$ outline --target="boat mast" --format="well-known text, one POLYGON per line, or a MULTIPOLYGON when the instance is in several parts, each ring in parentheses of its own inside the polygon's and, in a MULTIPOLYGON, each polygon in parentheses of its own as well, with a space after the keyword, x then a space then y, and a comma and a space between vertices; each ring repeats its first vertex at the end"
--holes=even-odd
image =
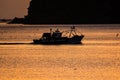
POLYGON ((50 28, 50 34, 52 37, 52 28, 50 28))

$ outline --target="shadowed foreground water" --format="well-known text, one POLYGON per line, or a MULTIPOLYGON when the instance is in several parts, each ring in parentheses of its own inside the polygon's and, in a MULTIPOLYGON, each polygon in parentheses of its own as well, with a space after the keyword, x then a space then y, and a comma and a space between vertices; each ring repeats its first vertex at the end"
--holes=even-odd
MULTIPOLYGON (((85 33, 85 37, 82 42, 84 44, 76 45, 38 45, 28 44, 35 38, 39 38, 38 34, 39 36, 43 32, 48 31, 49 27, 43 27, 45 28, 30 26, 23 26, 19 27, 18 25, 12 26, 1 25, 0 30, 1 34, 0 35, 1 36, 0 41, 0 80, 119 80, 120 78, 120 38, 115 36, 116 32, 120 32, 120 30, 119 25, 111 25, 110 27, 107 25, 100 25, 101 27, 92 27, 95 26, 99 26, 97 25, 93 25, 90 29, 90 25, 82 25, 82 27, 78 27, 84 35, 85 33), (14 42, 17 43, 21 43, 19 44, 14 44, 14 42), (35 35, 32 34, 35 33, 35 35)), ((67 29, 67 27, 64 28, 60 27, 62 29, 67 29)))

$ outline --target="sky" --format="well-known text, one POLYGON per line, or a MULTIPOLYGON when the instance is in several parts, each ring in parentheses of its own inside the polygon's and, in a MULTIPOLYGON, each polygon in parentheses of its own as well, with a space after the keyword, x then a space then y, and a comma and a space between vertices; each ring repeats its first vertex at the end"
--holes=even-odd
POLYGON ((29 4, 30 0, 0 0, 0 18, 2 18, 9 19, 7 18, 11 19, 9 18, 20 17, 25 17, 23 16, 27 15, 27 9, 29 6, 29 4))

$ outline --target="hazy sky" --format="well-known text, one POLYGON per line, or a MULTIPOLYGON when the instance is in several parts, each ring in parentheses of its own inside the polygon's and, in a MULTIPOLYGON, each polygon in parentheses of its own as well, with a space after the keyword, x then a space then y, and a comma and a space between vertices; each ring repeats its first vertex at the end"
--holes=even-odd
POLYGON ((0 18, 8 18, 21 17, 25 17, 23 16, 27 15, 27 9, 29 6, 29 4, 30 0, 0 0, 0 18))

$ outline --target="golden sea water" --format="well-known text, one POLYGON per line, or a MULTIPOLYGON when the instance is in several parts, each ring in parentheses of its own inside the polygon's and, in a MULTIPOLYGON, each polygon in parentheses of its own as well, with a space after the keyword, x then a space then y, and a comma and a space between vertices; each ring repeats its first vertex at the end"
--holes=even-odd
POLYGON ((55 29, 58 28, 62 31, 69 29, 71 25, 37 25, 7 24, 0 24, 0 80, 120 80, 120 35, 116 36, 117 33, 120 33, 120 24, 90 24, 85 25, 83 24, 79 25, 75 25, 78 31, 85 35, 84 39, 82 40, 82 44, 72 45, 44 45, 40 45, 28 44, 31 43, 33 39, 37 39, 40 38, 43 32, 49 32, 50 27, 51 28, 55 29))

